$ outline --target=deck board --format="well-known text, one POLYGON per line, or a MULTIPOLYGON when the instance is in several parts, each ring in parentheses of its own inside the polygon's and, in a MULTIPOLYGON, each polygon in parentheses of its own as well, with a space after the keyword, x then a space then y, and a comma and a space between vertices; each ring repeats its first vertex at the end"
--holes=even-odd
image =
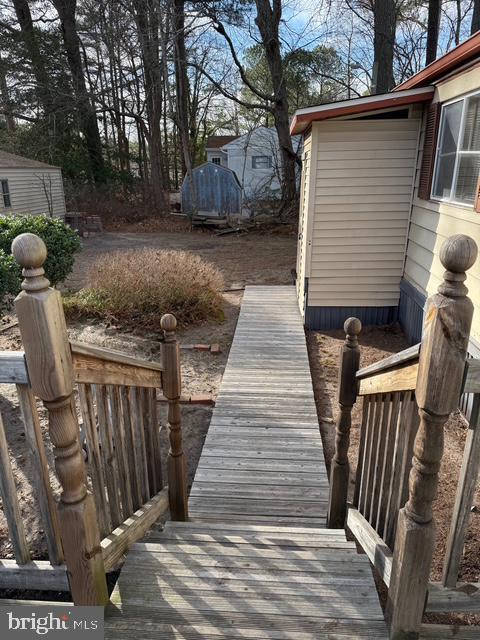
POLYGON ((190 522, 167 523, 163 531, 151 532, 144 541, 133 545, 106 613, 105 640, 203 639, 284 640, 340 640, 387 639, 387 632, 367 556, 358 554, 354 542, 347 542, 344 531, 325 528, 328 497, 328 483, 312 387, 304 333, 293 287, 247 287, 225 373, 189 498, 190 522))
POLYGON ((278 518, 290 518, 292 523, 312 525, 311 517, 324 522, 326 516, 328 486, 303 326, 298 308, 294 287, 247 287, 245 292, 232 346, 191 492, 190 513, 193 518, 204 522, 217 520, 228 513, 230 521, 242 522, 245 516, 262 515, 262 522, 278 523, 278 518), (306 460, 312 463, 308 468, 309 473, 301 477, 301 484, 294 480, 303 471, 306 460), (251 475, 247 489, 246 481, 250 471, 251 475))

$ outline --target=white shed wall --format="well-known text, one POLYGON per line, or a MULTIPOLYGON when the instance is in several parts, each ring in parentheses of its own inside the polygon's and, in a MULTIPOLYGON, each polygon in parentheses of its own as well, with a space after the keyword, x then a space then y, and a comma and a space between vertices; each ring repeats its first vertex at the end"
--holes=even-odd
POLYGON ((57 168, 40 167, 36 168, 0 168, 0 179, 8 179, 11 202, 11 208, 3 208, 3 201, 0 197, 0 212, 18 214, 49 214, 48 201, 44 189, 44 183, 51 196, 53 213, 54 217, 64 217, 66 210, 61 170, 57 168))

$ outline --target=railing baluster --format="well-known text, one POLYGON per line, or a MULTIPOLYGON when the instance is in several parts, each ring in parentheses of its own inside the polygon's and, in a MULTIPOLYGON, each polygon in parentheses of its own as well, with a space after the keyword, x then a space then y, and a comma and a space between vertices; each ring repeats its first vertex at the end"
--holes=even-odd
POLYGON ((368 396, 369 403, 366 427, 365 430, 365 443, 363 460, 362 465, 362 473, 360 481, 359 511, 364 514, 366 509, 369 472, 369 464, 370 456, 373 440, 374 423, 376 408, 376 395, 368 396))
POLYGON ((0 491, 2 498, 3 511, 6 519, 13 548, 16 561, 20 564, 27 564, 31 559, 30 553, 28 547, 18 500, 18 496, 14 478, 4 426, 1 414, 0 415, 0 491))
POLYGON ((135 510, 139 508, 142 504, 142 481, 140 473, 140 464, 137 446, 136 435, 134 389, 130 387, 121 387, 120 391, 125 425, 125 436, 130 469, 131 470, 130 477, 133 505, 135 510))
POLYGON ((25 279, 15 305, 33 393, 42 399, 48 411, 50 437, 54 447, 55 465, 62 490, 59 508, 59 517, 62 541, 74 603, 78 605, 107 604, 108 597, 95 504, 85 484, 85 465, 78 438, 79 430, 77 416, 73 409, 73 365, 61 300, 59 292, 49 287, 49 282, 44 276, 43 265, 47 255, 45 244, 36 235, 26 233, 17 237, 12 244, 12 252, 18 264, 22 266, 25 279))
POLYGON ((391 496, 391 482, 393 478, 395 443, 396 435, 401 403, 401 392, 395 392, 391 394, 392 399, 390 412, 388 417, 387 434, 381 479, 381 493, 378 506, 376 530, 385 540, 385 530, 387 522, 388 507, 391 496))
POLYGON ((97 421, 93 399, 91 385, 87 384, 78 384, 78 390, 88 452, 88 465, 90 473, 99 522, 100 532, 103 538, 111 532, 112 526, 108 502, 106 495, 106 487, 105 472, 99 442, 97 428, 97 421))
POLYGON ((119 492, 119 479, 118 475, 117 462, 114 449, 113 434, 106 385, 94 385, 96 403, 102 455, 104 464, 107 490, 110 514, 113 527, 117 527, 123 520, 119 492))
POLYGON ((390 415, 391 403, 391 394, 387 393, 382 396, 382 410, 378 433, 373 485, 373 495, 372 504, 370 512, 370 521, 373 527, 376 528, 378 519, 378 512, 380 505, 382 485, 382 477, 384 465, 384 459, 386 451, 387 428, 390 415))
POLYGON ((423 613, 434 546, 434 527, 432 505, 436 496, 439 470, 443 452, 444 425, 452 411, 458 407, 464 374, 466 355, 473 313, 473 304, 467 296, 468 291, 463 283, 467 277, 465 273, 474 263, 477 256, 477 248, 475 242, 467 236, 459 235, 448 239, 441 248, 440 259, 446 270, 437 294, 429 298, 425 312, 424 334, 421 345, 416 390, 416 398, 419 408, 420 424, 415 440, 413 463, 409 481, 409 500, 399 513, 390 586, 386 611, 391 629, 391 638, 396 639, 418 636, 423 613))
POLYGON ((118 385, 109 385, 107 389, 111 413, 114 442, 115 455, 120 483, 120 490, 122 502, 122 510, 124 519, 132 515, 133 511, 133 506, 130 483, 129 481, 130 471, 126 447, 124 424, 120 394, 120 390, 118 385))
POLYGON ((371 405, 370 396, 363 396, 362 419, 360 429, 360 438, 355 481, 353 504, 357 509, 359 508, 361 487, 362 482, 364 458, 365 458, 366 440, 366 433, 368 425, 369 411, 371 405))
POLYGON ((379 433, 382 416, 383 403, 381 394, 375 394, 375 404, 372 428, 372 434, 367 462, 367 471, 365 501, 363 515, 369 522, 372 513, 374 497, 374 482, 376 467, 376 457, 377 445, 379 437, 379 433))

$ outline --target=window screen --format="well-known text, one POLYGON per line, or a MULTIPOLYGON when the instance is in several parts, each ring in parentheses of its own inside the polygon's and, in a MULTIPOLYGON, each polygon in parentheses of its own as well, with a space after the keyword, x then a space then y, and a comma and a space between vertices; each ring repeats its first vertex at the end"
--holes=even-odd
POLYGON ((475 199, 477 182, 480 174, 480 93, 444 106, 442 111, 439 140, 432 193, 433 197, 465 204, 473 204, 475 199))
POLYGON ((252 156, 252 168, 256 169, 261 168, 271 168, 272 166, 272 160, 271 156, 252 156))

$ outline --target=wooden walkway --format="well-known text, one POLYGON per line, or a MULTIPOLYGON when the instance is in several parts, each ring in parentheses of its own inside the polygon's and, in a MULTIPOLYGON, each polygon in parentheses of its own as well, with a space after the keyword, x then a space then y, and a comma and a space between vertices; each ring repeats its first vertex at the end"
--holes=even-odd
POLYGON ((165 530, 132 547, 112 596, 106 617, 106 640, 203 639, 284 640, 356 640, 370 638, 387 640, 387 632, 367 557, 356 553, 355 544, 346 540, 344 531, 324 529, 328 488, 309 370, 304 334, 293 287, 247 287, 220 394, 189 500, 192 521, 185 523, 167 523, 165 530))
POLYGON ((328 491, 328 484, 309 367, 305 338, 294 287, 257 287, 247 287, 227 365, 189 500, 190 516, 196 520, 215 522, 229 521, 321 527, 325 525, 328 491))

